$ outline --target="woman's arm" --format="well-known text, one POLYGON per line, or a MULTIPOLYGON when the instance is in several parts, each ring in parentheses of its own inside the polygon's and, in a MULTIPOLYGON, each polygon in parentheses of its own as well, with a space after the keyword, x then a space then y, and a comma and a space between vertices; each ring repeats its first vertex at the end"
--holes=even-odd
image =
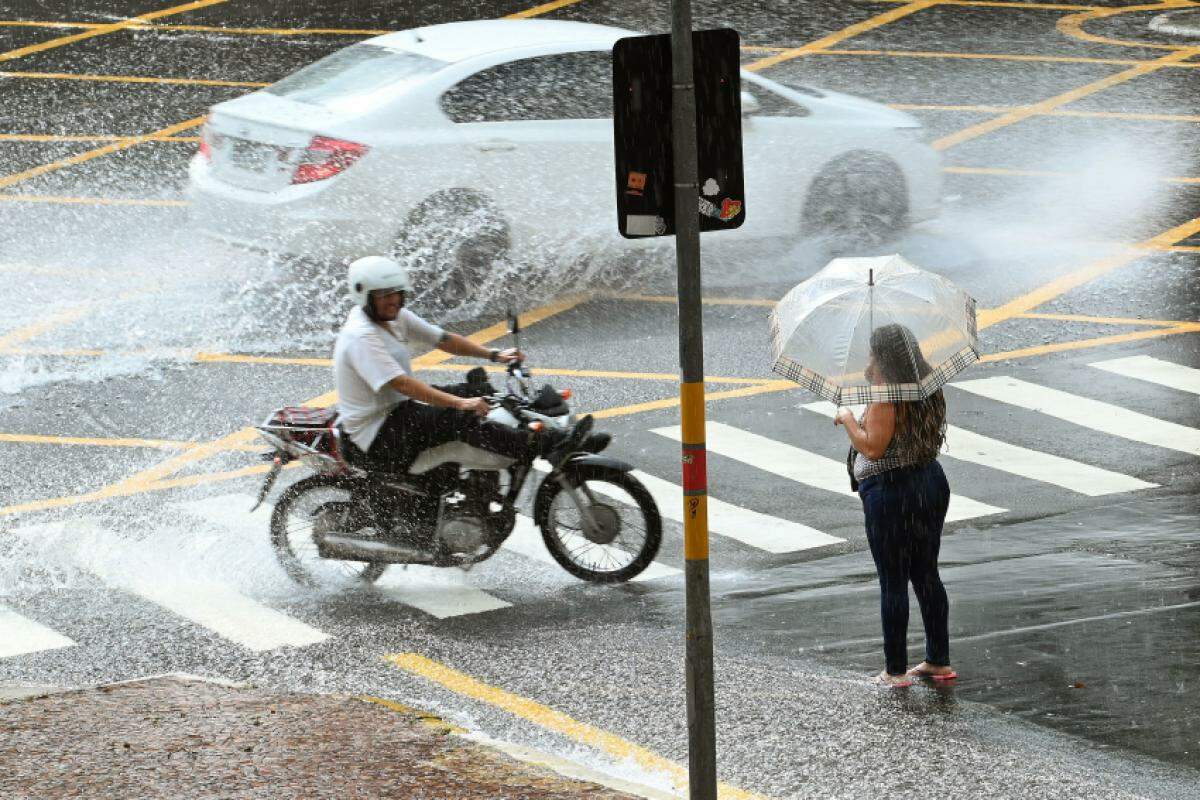
POLYGON ((849 409, 840 409, 834 423, 844 425, 852 446, 870 460, 878 460, 884 455, 895 433, 896 407, 891 403, 876 403, 868 406, 861 427, 849 409))

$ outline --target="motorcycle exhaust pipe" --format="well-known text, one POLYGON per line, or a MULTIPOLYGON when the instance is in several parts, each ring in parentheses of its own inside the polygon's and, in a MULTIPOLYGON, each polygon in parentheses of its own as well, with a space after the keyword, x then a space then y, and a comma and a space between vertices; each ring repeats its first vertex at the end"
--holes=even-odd
POLYGON ((371 562, 378 562, 392 564, 429 564, 434 562, 434 557, 420 549, 392 543, 370 541, 337 534, 325 534, 318 546, 318 553, 322 558, 336 560, 371 562))

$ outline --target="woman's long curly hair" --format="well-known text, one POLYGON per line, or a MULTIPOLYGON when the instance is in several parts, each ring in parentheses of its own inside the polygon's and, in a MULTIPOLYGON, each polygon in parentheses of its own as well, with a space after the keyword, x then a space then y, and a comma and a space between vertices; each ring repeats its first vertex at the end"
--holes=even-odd
MULTIPOLYGON (((943 393, 940 389, 925 400, 901 402, 897 403, 897 419, 895 439, 899 455, 917 463, 924 463, 935 459, 946 439, 946 407, 943 393)), ((913 333, 905 325, 889 324, 876 329, 871 333, 870 350, 883 381, 890 384, 918 383, 932 371, 913 333)))

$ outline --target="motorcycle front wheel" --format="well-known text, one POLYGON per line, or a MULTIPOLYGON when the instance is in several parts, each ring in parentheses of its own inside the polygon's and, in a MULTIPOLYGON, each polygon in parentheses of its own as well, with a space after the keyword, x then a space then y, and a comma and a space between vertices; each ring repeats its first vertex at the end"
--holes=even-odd
POLYGON ((587 466, 569 472, 573 490, 570 494, 557 482, 551 483, 539 498, 538 518, 544 542, 552 556, 566 571, 581 579, 598 583, 616 583, 630 580, 645 570, 657 554, 661 543, 661 517, 654 500, 648 491, 636 478, 621 470, 600 466, 587 466), (587 510, 587 516, 580 508, 581 503, 587 510))
POLYGON ((377 534, 352 503, 350 489, 346 482, 335 477, 316 475, 295 483, 283 493, 273 510, 270 528, 271 542, 279 563, 290 578, 300 584, 324 590, 336 590, 359 584, 373 584, 384 572, 388 565, 380 562, 362 562, 325 559, 318 554, 317 541, 321 535, 332 532, 367 537, 377 534))

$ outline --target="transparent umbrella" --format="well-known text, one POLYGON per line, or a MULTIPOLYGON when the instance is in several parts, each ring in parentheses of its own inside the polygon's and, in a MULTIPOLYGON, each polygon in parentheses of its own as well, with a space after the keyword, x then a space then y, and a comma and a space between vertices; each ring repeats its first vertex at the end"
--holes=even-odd
POLYGON ((920 269, 898 255, 866 258, 838 258, 788 292, 776 306, 770 317, 774 371, 837 405, 923 400, 980 357, 974 299, 940 275, 920 269))

